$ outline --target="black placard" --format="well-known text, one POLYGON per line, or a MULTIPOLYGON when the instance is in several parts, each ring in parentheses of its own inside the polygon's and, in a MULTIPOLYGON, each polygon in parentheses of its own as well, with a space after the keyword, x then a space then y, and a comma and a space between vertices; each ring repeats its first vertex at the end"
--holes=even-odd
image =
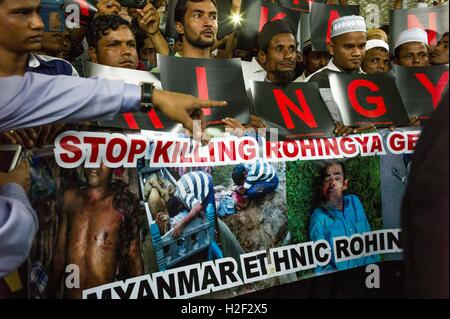
POLYGON ((266 82, 252 82, 252 92, 257 115, 264 121, 268 128, 278 128, 279 138, 287 140, 294 140, 308 138, 317 138, 330 137, 335 136, 333 132, 335 125, 327 108, 320 95, 317 83, 292 83, 285 85, 266 82))
POLYGON ((404 106, 400 95, 395 84, 394 76, 391 73, 370 75, 364 74, 351 74, 329 71, 329 79, 333 97, 338 107, 344 125, 351 126, 358 126, 370 124, 374 124, 379 127, 388 127, 393 125, 400 126, 408 126, 409 119, 404 106))
POLYGON ((395 66, 396 83, 404 104, 409 117, 413 117, 418 116, 422 119, 429 119, 430 115, 438 106, 449 86, 449 64, 444 65, 423 67, 409 67, 395 66))
POLYGON ((334 20, 340 17, 344 16, 355 15, 359 15, 359 6, 347 5, 329 5, 321 3, 314 2, 311 9, 310 16, 310 28, 312 44, 312 49, 315 51, 327 51, 327 44, 330 40, 331 30, 331 25, 334 20))
POLYGON ((283 6, 292 10, 303 12, 310 12, 310 4, 311 6, 313 2, 325 3, 325 0, 279 0, 279 3, 283 6))
POLYGON ((241 10, 244 19, 245 25, 238 33, 238 48, 243 49, 252 49, 257 48, 257 35, 268 21, 283 20, 291 24, 294 31, 297 31, 299 23, 300 15, 299 13, 279 5, 266 2, 262 0, 242 0, 241 5, 241 10))
POLYGON ((251 103, 246 94, 240 59, 220 59, 216 60, 208 59, 182 58, 158 55, 158 61, 161 71, 161 79, 162 87, 167 90, 198 96, 203 99, 220 100, 225 100, 229 104, 225 107, 215 108, 204 110, 205 118, 208 125, 220 125, 222 119, 228 117, 237 119, 242 123, 249 123, 249 111, 251 103))
POLYGON ((418 27, 427 31, 429 44, 433 46, 441 39, 443 34, 449 31, 449 6, 447 5, 433 7, 406 9, 394 10, 390 12, 390 45, 392 53, 399 34, 403 31, 412 28, 418 27))

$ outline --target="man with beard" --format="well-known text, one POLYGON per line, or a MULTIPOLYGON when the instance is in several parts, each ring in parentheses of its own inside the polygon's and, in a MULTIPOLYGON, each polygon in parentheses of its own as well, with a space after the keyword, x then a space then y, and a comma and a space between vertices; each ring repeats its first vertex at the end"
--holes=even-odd
MULTIPOLYGON (((354 235, 372 231, 359 198, 355 195, 343 195, 348 186, 349 181, 345 174, 345 168, 344 164, 340 162, 327 164, 322 170, 322 182, 321 189, 322 201, 320 207, 316 208, 313 213, 310 222, 310 227, 309 232, 311 241, 325 240, 329 242, 330 246, 333 251, 333 238, 341 236, 345 236, 350 237, 354 235)), ((374 263, 379 261, 379 256, 375 255, 336 263, 332 252, 332 258, 328 265, 315 268, 316 273, 320 273, 338 270, 343 270, 374 263)))
POLYGON ((183 47, 179 55, 180 56, 192 58, 211 58, 211 51, 216 39, 218 28, 218 13, 215 0, 179 0, 176 6, 174 19, 176 30, 182 38, 183 47))
POLYGON ((278 20, 273 22, 268 22, 263 28, 259 34, 257 39, 259 50, 258 55, 258 59, 261 65, 267 73, 265 81, 272 82, 290 83, 294 81, 296 76, 297 50, 297 44, 295 36, 295 33, 289 24, 281 20, 278 20))
POLYGON ((437 65, 448 64, 449 62, 449 32, 446 32, 442 37, 435 48, 434 49, 430 54, 430 63, 433 65, 437 65))
POLYGON ((73 298, 81 298, 83 290, 97 286, 142 275, 143 271, 143 262, 141 258, 137 210, 139 202, 137 197, 127 189, 127 185, 120 181, 112 181, 112 175, 113 171, 102 163, 99 169, 84 169, 84 175, 86 179, 86 186, 79 189, 68 189, 64 194, 56 245, 50 270, 47 292, 48 297, 55 297, 67 265, 76 265, 79 270, 79 287, 69 289, 65 287, 64 297, 73 298))

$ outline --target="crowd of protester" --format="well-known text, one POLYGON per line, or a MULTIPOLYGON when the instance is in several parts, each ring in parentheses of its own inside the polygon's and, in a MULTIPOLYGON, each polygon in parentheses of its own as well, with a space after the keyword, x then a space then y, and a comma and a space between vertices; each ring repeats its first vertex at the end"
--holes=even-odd
MULTIPOLYGON (((217 39, 219 17, 215 0, 179 0, 175 14, 175 28, 180 36, 176 38, 166 38, 164 31, 168 23, 168 0, 149 1, 143 9, 127 8, 116 0, 101 0, 92 2, 89 14, 82 17, 80 28, 54 32, 44 32, 44 25, 39 14, 40 0, 0 0, 0 77, 25 76, 29 73, 43 74, 49 77, 58 76, 86 77, 83 60, 112 67, 154 72, 158 71, 157 54, 191 58, 242 58, 244 81, 255 80, 274 82, 317 82, 322 89, 329 88, 328 71, 374 74, 394 72, 394 65, 413 67, 449 64, 448 32, 442 35, 434 47, 429 44, 427 32, 417 27, 403 32, 395 39, 390 39, 388 26, 367 30, 364 17, 358 16, 341 17, 339 21, 351 21, 353 28, 341 30, 337 22, 331 32, 332 39, 327 51, 312 51, 311 39, 306 39, 299 45, 296 30, 283 21, 269 22, 258 35, 258 47, 251 50, 243 50, 237 47, 237 33, 233 32, 221 39, 217 39), (390 51, 390 40, 395 44, 394 51, 390 51)), ((1 200, 0 229, 0 278, 25 261, 38 226, 38 221, 24 191, 28 191, 30 186, 30 167, 23 163, 10 173, 0 173, 1 200)), ((26 150, 51 145, 57 134, 69 127, 65 124, 52 124, 50 120, 37 125, 0 132, 0 144, 19 144, 26 150)), ((241 123, 233 119, 223 119, 224 125, 233 128, 260 128, 266 126, 261 119, 251 115, 251 123, 241 123)), ((361 132, 372 127, 351 128, 342 125, 340 119, 333 117, 336 122, 336 134, 343 135, 361 132)), ((447 4, 441 1, 427 2, 419 0, 418 7, 447 4)), ((241 0, 232 0, 232 12, 239 13, 241 0)), ((327 0, 328 4, 354 4, 343 0, 327 0)), ((48 22, 58 28, 62 22, 54 18, 48 22)), ((394 9, 401 9, 403 1, 395 0, 394 9)), ((413 118, 410 125, 420 125, 420 120, 413 118)), ((41 84, 43 90, 49 80, 46 76, 41 84)), ((99 84, 78 82, 85 87, 99 84)), ((327 102, 326 90, 321 92, 327 102)), ((88 114, 83 120, 89 120, 88 114)))

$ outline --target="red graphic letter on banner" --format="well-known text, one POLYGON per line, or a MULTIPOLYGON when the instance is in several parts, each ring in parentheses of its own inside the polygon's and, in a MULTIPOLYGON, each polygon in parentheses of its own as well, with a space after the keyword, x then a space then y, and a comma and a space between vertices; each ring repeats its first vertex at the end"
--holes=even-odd
POLYGON ((353 80, 348 87, 348 94, 349 100, 354 109, 360 114, 366 117, 371 118, 376 118, 384 115, 387 111, 384 101, 383 97, 379 96, 375 96, 367 97, 366 100, 368 103, 376 105, 376 108, 373 110, 368 110, 361 106, 357 99, 356 94, 357 89, 361 87, 367 88, 372 92, 379 92, 379 87, 371 81, 365 80, 353 80))
POLYGON ((421 73, 416 73, 415 75, 417 79, 418 79, 431 95, 432 97, 433 104, 433 108, 436 109, 440 102, 442 98, 442 94, 447 86, 448 86, 449 78, 449 71, 445 71, 441 76, 436 86, 433 85, 433 84, 426 75, 427 74, 421 73))
MULTIPOLYGON (((196 67, 196 74, 198 90, 199 97, 200 99, 209 100, 208 86, 206 72, 206 68, 204 67, 196 67)), ((206 117, 211 115, 211 109, 207 108, 209 109, 203 109, 203 113, 206 117)))
POLYGON ((433 46, 437 44, 437 14, 436 12, 432 12, 428 14, 428 26, 424 27, 418 19, 416 15, 412 14, 408 14, 408 29, 415 28, 420 28, 426 31, 428 35, 428 43, 433 46))
POLYGON ((295 129, 295 126, 291 117, 288 109, 292 110, 303 122, 311 128, 317 128, 318 125, 303 94, 302 90, 296 90, 297 98, 301 107, 301 109, 285 95, 283 91, 279 89, 274 89, 273 92, 278 105, 286 125, 286 129, 295 129))
POLYGON ((340 17, 340 16, 337 10, 331 10, 330 13, 328 23, 326 38, 326 42, 327 44, 331 42, 331 26, 334 20, 335 20, 340 17))
MULTIPOLYGON (((259 31, 261 31, 264 26, 269 20, 269 8, 267 7, 262 6, 261 8, 260 15, 259 31)), ((280 20, 284 19, 287 15, 285 13, 281 12, 280 12, 274 16, 271 20, 272 21, 280 20)))

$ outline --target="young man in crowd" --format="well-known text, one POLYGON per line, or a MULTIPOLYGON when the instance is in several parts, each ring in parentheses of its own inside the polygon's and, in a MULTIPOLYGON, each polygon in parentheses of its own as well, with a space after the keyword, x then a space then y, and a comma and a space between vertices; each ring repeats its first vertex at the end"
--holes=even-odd
POLYGON ((428 38, 427 33, 423 30, 419 28, 414 28, 403 31, 399 34, 396 40, 395 45, 394 60, 395 64, 406 67, 421 67, 430 65, 429 54, 428 38))
MULTIPOLYGON (((26 71, 51 75, 67 75, 78 76, 78 74, 71 64, 61 59, 45 55, 39 55, 35 53, 41 51, 47 54, 56 52, 59 48, 53 33, 48 32, 44 32, 44 25, 39 14, 40 0, 22 0, 18 1, 8 0, 0 1, 0 76, 24 75, 26 71)), ((31 148, 38 144, 43 145, 47 143, 49 139, 49 135, 54 135, 60 126, 46 126, 12 131, 0 133, 0 142, 11 144, 20 144, 26 148, 31 148)), ((52 18, 52 26, 57 23, 52 18)))
POLYGON ((324 51, 313 51, 311 41, 309 38, 304 44, 303 51, 303 62, 305 67, 303 72, 297 80, 297 81, 301 82, 305 82, 308 77, 312 74, 323 68, 328 65, 330 58, 329 53, 324 51))
POLYGON ((329 71, 332 71, 346 73, 363 73, 361 66, 365 54, 366 38, 366 28, 365 19, 360 16, 344 16, 333 21, 331 28, 331 41, 328 45, 328 50, 332 56, 332 57, 327 66, 312 74, 305 80, 308 82, 317 82, 320 88, 330 88, 328 77, 329 71))
POLYGON ((389 47, 388 43, 382 40, 376 39, 368 40, 366 46, 366 53, 362 63, 361 67, 364 72, 368 74, 377 74, 389 72, 391 68, 389 51, 389 47))
POLYGON ((447 33, 444 33, 441 39, 437 44, 437 45, 430 54, 430 62, 432 65, 436 65, 449 64, 449 32, 445 32, 447 33))

